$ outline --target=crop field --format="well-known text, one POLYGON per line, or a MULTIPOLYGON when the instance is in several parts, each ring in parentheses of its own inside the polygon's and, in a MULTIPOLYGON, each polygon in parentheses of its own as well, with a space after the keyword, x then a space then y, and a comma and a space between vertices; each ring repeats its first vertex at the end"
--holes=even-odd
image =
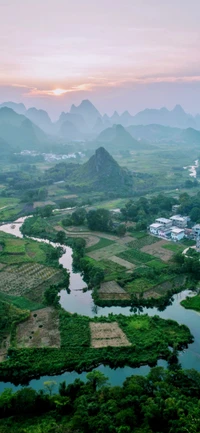
POLYGON ((104 238, 100 238, 98 242, 94 245, 86 249, 86 253, 89 253, 99 249, 104 248, 115 243, 115 241, 108 239, 104 238))
POLYGON ((144 264, 154 259, 154 256, 141 251, 134 248, 118 253, 117 255, 121 258, 130 262, 137 265, 137 264, 142 263, 144 264))
POLYGON ((35 288, 41 285, 48 280, 50 281, 52 277, 57 276, 58 280, 62 274, 60 270, 56 268, 48 267, 35 263, 29 263, 21 266, 9 266, 3 269, 0 274, 0 292, 10 295, 16 296, 20 296, 27 295, 35 288))
POLYGON ((157 238, 153 236, 148 235, 131 241, 128 245, 130 248, 134 248, 139 249, 143 248, 144 246, 151 245, 155 243, 157 243, 158 239, 157 238))
POLYGON ((116 243, 113 244, 107 247, 102 248, 87 254, 90 257, 98 261, 101 260, 110 259, 110 257, 117 255, 122 252, 126 250, 128 248, 124 245, 120 245, 116 243))
MULTIPOLYGON (((46 255, 42 245, 29 239, 20 239, 2 232, 0 232, 0 243, 2 243, 3 247, 0 252, 0 262, 4 264, 18 264, 36 261, 45 264, 46 260, 46 255)), ((51 245, 50 248, 54 248, 51 245)))
POLYGON ((173 252, 174 253, 179 253, 183 252, 183 251, 186 247, 185 245, 178 243, 172 243, 170 242, 168 243, 161 248, 164 248, 173 252))
POLYGON ((168 262, 173 256, 174 252, 163 247, 168 244, 167 243, 165 240, 160 240, 153 244, 144 246, 141 250, 142 252, 150 254, 152 256, 154 256, 153 259, 156 257, 159 258, 165 262, 168 262))
POLYGON ((102 260, 99 262, 98 263, 104 270, 105 276, 104 280, 106 281, 110 281, 115 279, 119 277, 121 275, 123 275, 126 270, 126 268, 122 265, 118 263, 116 263, 108 259, 106 260, 102 260))
POLYGON ((131 346, 131 344, 124 333, 120 328, 117 322, 108 323, 104 323, 103 322, 99 323, 90 323, 91 339, 91 346, 94 348, 110 347, 114 347, 131 346))
POLYGON ((32 312, 27 320, 21 323, 17 326, 16 337, 16 343, 18 348, 30 348, 34 347, 39 348, 45 347, 58 348, 60 347, 59 318, 58 313, 55 309, 49 307, 43 309, 32 312))
POLYGON ((138 265, 133 264, 128 261, 116 256, 112 256, 111 258, 110 256, 110 260, 124 267, 129 270, 135 269, 134 268, 138 265))
POLYGON ((112 281, 102 283, 100 288, 98 292, 98 295, 100 299, 108 300, 119 299, 126 299, 124 300, 130 299, 130 295, 121 287, 114 280, 112 281))

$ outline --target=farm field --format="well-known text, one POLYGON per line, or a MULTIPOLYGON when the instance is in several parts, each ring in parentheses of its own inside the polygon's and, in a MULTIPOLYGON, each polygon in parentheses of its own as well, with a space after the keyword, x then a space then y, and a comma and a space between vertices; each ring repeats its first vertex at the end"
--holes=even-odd
MULTIPOLYGON (((49 246, 42 244, 40 244, 29 239, 20 239, 6 233, 0 232, 0 243, 1 247, 0 256, 0 262, 7 264, 18 264, 34 261, 42 263, 46 263, 47 260, 45 250, 46 247, 49 248, 49 246)), ((50 247, 50 249, 54 247, 50 247)))
POLYGON ((187 346, 193 340, 188 328, 171 320, 164 320, 157 316, 151 317, 147 315, 137 315, 127 316, 110 314, 107 318, 101 317, 92 319, 88 317, 68 313, 61 309, 57 311, 48 308, 34 312, 23 322, 17 326, 14 346, 18 350, 13 350, 9 358, 0 363, 0 376, 4 375, 4 381, 7 374, 11 378, 14 365, 23 365, 23 369, 14 370, 15 376, 15 381, 28 378, 33 375, 54 374, 61 371, 82 371, 93 368, 102 363, 109 365, 122 365, 138 366, 144 364, 155 364, 160 357, 167 359, 171 354, 169 347, 177 346, 180 350, 187 346))
POLYGON ((56 252, 52 246, 27 239, 20 239, 2 232, 0 232, 0 243, 1 247, 0 254, 0 296, 5 295, 9 296, 10 303, 12 302, 11 297, 15 298, 14 304, 20 307, 21 303, 24 304, 24 308, 28 307, 29 304, 31 310, 33 308, 33 304, 37 305, 41 305, 42 296, 45 288, 52 284, 58 283, 62 281, 64 277, 64 271, 58 268, 58 260, 53 255, 51 260, 51 254, 56 252), (25 301, 17 301, 17 297, 24 298, 25 301), (30 301, 34 301, 31 305, 30 301))
POLYGON ((44 282, 46 288, 46 283, 51 284, 51 278, 57 276, 55 277, 59 280, 62 275, 62 271, 56 268, 48 267, 35 263, 30 263, 26 265, 16 266, 12 265, 5 268, 1 271, 0 276, 0 293, 16 296, 22 296, 33 297, 33 290, 40 286, 41 292, 41 296, 44 289, 42 286, 44 282))
POLYGON ((37 347, 35 348, 49 347, 60 348, 59 316, 58 313, 54 308, 48 307, 38 310, 36 310, 30 314, 30 317, 26 321, 21 323, 17 326, 16 335, 16 344, 17 348, 30 348, 37 347))
POLYGON ((90 322, 91 340, 91 345, 93 348, 112 347, 131 346, 131 344, 124 333, 120 328, 117 322, 109 323, 96 323, 92 322, 91 324, 90 322))
POLYGON ((130 299, 130 295, 121 287, 119 285, 115 280, 101 283, 100 290, 99 288, 98 293, 99 299, 110 300, 121 299, 125 300, 129 300, 130 299))
POLYGON ((168 292, 175 289, 177 290, 178 286, 175 280, 176 275, 169 271, 173 255, 184 250, 186 246, 182 243, 176 244, 150 235, 145 231, 137 231, 135 230, 122 238, 112 234, 93 232, 82 233, 82 237, 91 236, 98 236, 99 242, 86 249, 86 255, 100 266, 104 271, 104 283, 110 282, 113 286, 113 290, 106 285, 97 290, 97 299, 95 295, 95 302, 101 301, 101 306, 103 301, 109 301, 109 306, 112 301, 128 301, 133 294, 139 299, 142 294, 143 299, 158 299, 166 296, 168 292), (114 286, 123 289, 124 295, 119 291, 114 289, 114 286))

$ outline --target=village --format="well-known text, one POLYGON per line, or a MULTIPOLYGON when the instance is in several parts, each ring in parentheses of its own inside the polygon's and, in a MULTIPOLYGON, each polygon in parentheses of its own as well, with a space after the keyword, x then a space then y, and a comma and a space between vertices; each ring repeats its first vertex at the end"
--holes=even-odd
POLYGON ((151 224, 148 228, 149 232, 156 237, 171 241, 178 242, 185 238, 188 239, 196 240, 196 250, 200 253, 200 224, 196 224, 192 226, 190 216, 183 216, 179 214, 175 214, 178 210, 179 206, 175 205, 176 206, 172 206, 172 213, 175 213, 170 218, 161 217, 156 219, 154 223, 151 224))

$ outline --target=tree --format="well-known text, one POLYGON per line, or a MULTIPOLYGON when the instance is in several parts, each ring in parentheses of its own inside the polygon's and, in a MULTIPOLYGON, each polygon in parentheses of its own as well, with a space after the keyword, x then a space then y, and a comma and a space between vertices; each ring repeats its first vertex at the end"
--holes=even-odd
POLYGON ((89 384, 91 385, 94 391, 95 392, 97 388, 100 388, 106 384, 108 380, 108 377, 107 377, 101 372, 97 370, 95 370, 93 371, 88 373, 86 376, 88 383, 89 384))
POLYGON ((87 213, 85 209, 83 208, 78 208, 75 210, 76 211, 72 213, 71 218, 72 224, 76 225, 77 226, 82 225, 84 224, 87 213))
POLYGON ((126 228, 125 224, 121 224, 117 227, 116 232, 118 236, 124 236, 126 233, 126 228))
POLYGON ((50 287, 46 289, 44 293, 44 297, 46 305, 52 306, 52 305, 56 307, 59 305, 60 296, 58 294, 58 288, 55 286, 51 285, 50 287))
POLYGON ((59 244, 64 244, 66 237, 65 232, 61 230, 62 231, 58 231, 56 235, 56 242, 61 243, 59 244))
POLYGON ((112 220, 110 212, 106 209, 105 209, 101 208, 103 209, 93 210, 89 211, 87 215, 87 219, 88 227, 92 230, 96 230, 103 231, 107 232, 112 230, 113 226, 112 220))
POLYGON ((189 214, 190 217, 193 222, 195 222, 199 220, 200 218, 200 208, 198 207, 193 207, 193 208, 189 214))
POLYGON ((45 383, 44 381, 44 386, 45 388, 48 392, 50 396, 52 395, 53 391, 53 390, 57 384, 56 381, 46 381, 45 383))

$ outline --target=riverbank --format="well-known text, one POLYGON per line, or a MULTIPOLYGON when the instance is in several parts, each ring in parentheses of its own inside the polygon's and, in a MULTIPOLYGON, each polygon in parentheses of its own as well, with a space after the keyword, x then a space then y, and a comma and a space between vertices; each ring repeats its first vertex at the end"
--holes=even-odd
MULTIPOLYGON (((65 252, 60 259, 61 264, 70 271, 70 295, 66 291, 62 289, 60 301, 62 308, 72 313, 78 313, 82 315, 86 315, 89 317, 102 316, 106 317, 110 313, 119 314, 123 314, 123 316, 131 316, 130 308, 113 307, 111 308, 107 307, 103 308, 96 307, 92 299, 90 290, 84 293, 82 289, 86 285, 79 273, 74 273, 72 267, 72 249, 66 246, 65 252)), ((175 302, 164 311, 159 313, 156 308, 150 309, 144 309, 144 313, 146 313, 150 316, 157 315, 164 318, 172 318, 180 323, 185 323, 185 318, 184 309, 179 304, 179 300, 181 296, 186 297, 186 292, 175 297, 175 302)), ((185 359, 188 365, 188 353, 190 354, 189 359, 196 356, 196 352, 191 348, 196 344, 195 342, 189 345, 189 349, 181 353, 181 359, 185 359)), ((135 371, 126 366, 128 362, 126 360, 125 365, 123 361, 124 368, 120 370, 121 377, 126 377, 126 374, 133 374, 135 371)), ((109 369, 109 373, 112 378, 117 381, 117 371, 109 369)), ((102 358, 95 355, 95 360, 99 361, 95 364, 99 366, 102 362, 102 358)), ((153 365, 156 364, 156 360, 160 358, 159 353, 156 359, 151 358, 150 365, 153 360, 153 365)), ((31 363, 34 362, 34 357, 29 359, 30 363, 28 368, 30 368, 30 373, 32 367, 31 363)), ((111 350, 118 352, 117 357, 119 354, 119 349, 112 349, 108 351, 108 357, 110 357, 111 350)), ((57 372, 52 368, 49 372, 50 375, 54 374, 57 372)), ((84 366, 82 361, 78 368, 81 366, 82 370, 78 369, 83 372, 84 366)), ((122 348, 122 353, 124 350, 125 356, 129 357, 131 354, 125 354, 126 350, 122 348)), ((51 352, 51 363, 54 356, 54 351, 51 352)), ((70 369, 74 371, 74 365, 72 361, 70 369)), ((44 364, 43 374, 47 373, 47 370, 44 364)), ((189 320, 186 325, 190 327, 192 322, 189 320)), ((142 363, 146 364, 148 360, 144 358, 142 363)), ((162 341, 162 335, 161 334, 158 341, 162 341)), ((13 378, 15 369, 16 370, 13 363, 13 378)), ((63 352, 63 358, 67 354, 63 352)), ((117 366, 115 362, 115 366, 111 363, 113 367, 117 366)), ((11 229, 11 233, 12 232, 16 229, 11 229)), ((196 327, 193 328, 196 333, 196 327)), ((102 350, 100 349, 92 349, 95 350, 102 350)), ((65 369, 67 370, 67 363, 65 369)), ((143 369, 147 367, 140 367, 143 369)), ((137 317, 139 315, 133 315, 137 317)), ((143 337, 141 336, 141 342, 143 337)), ((130 364, 135 365, 139 364, 130 364)), ((20 357, 18 359, 19 362, 20 357)))

